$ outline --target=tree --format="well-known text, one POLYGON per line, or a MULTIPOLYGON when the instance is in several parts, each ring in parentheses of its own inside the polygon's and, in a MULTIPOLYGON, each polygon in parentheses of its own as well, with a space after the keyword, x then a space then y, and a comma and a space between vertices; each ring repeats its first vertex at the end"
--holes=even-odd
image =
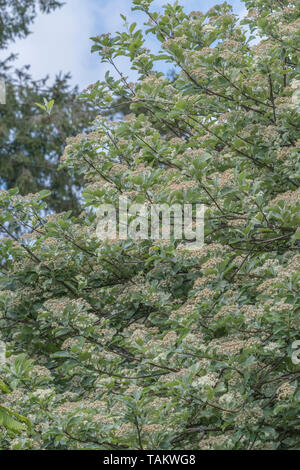
POLYGON ((24 38, 30 34, 30 26, 33 22, 37 14, 37 7, 39 7, 40 11, 44 13, 49 13, 63 5, 63 3, 55 0, 0 0, 0 49, 4 49, 17 38, 24 38))
MULTIPOLYGON (((48 206, 52 211, 60 211, 71 210, 78 213, 80 193, 82 182, 79 177, 73 177, 65 171, 58 172, 59 159, 63 153, 66 138, 75 135, 79 131, 87 128, 96 115, 95 109, 77 100, 78 87, 70 87, 70 74, 58 75, 51 85, 47 77, 39 80, 33 80, 30 74, 30 67, 12 71, 12 67, 15 56, 12 55, 0 63, 0 78, 6 82, 7 99, 6 106, 0 104, 0 186, 8 189, 18 186, 21 194, 32 193, 44 189, 51 188, 52 194, 48 206), (48 116, 39 109, 36 103, 41 103, 44 98, 55 101, 52 114, 48 116)), ((61 2, 49 0, 44 1, 24 0, 13 1, 5 0, 0 2, 1 11, 0 22, 0 48, 5 50, 9 43, 18 38, 25 38, 30 32, 29 28, 37 13, 37 4, 41 11, 47 13, 62 5, 61 2)))
POLYGON ((82 185, 82 178, 73 176, 64 170, 58 172, 59 160, 64 150, 66 137, 74 136, 78 130, 87 129, 90 121, 95 117, 95 108, 76 99, 79 92, 77 87, 71 87, 69 82, 70 78, 69 74, 57 76, 53 84, 49 84, 47 78, 40 80, 33 80, 28 71, 25 69, 14 72, 13 76, 6 80, 6 105, 0 107, 0 183, 4 184, 6 189, 17 187, 23 195, 45 189, 51 188, 52 192, 48 207, 57 212, 71 210, 78 214, 80 192, 82 185), (36 103, 41 103, 43 98, 54 101, 51 116, 40 110, 36 103))
POLYGON ((120 54, 129 57, 140 78, 134 86, 123 73, 118 81, 108 75, 83 94, 85 98, 106 110, 121 95, 135 114, 142 107, 145 112, 112 122, 100 115, 95 121, 93 131, 68 140, 61 166, 85 175, 84 210, 76 219, 68 213, 41 217, 46 208, 47 191, 22 198, 15 190, 1 192, 0 228, 7 234, 1 245, 2 260, 0 326, 8 351, 2 379, 12 389, 8 405, 23 416, 32 416, 32 431, 15 438, 7 430, 1 433, 0 447, 23 449, 288 449, 299 448, 299 350, 299 230, 299 5, 289 1, 246 0, 247 16, 240 23, 228 4, 219 5, 204 14, 197 12, 186 14, 178 3, 165 5, 163 14, 151 11, 151 0, 133 0, 134 8, 145 13, 149 31, 161 42, 162 52, 155 55, 144 50, 144 33, 134 25, 113 37, 107 34, 94 38, 94 49, 104 62, 115 63, 120 54), (191 240, 118 238, 102 240, 96 235, 99 218, 95 210, 105 203, 117 209, 120 195, 139 205, 205 203, 205 244, 191 251, 191 240), (154 69, 155 62, 162 59, 174 64, 179 72, 173 81, 154 69), (9 221, 30 228, 20 239, 6 228, 9 221), (253 46, 248 31, 257 39, 253 46))

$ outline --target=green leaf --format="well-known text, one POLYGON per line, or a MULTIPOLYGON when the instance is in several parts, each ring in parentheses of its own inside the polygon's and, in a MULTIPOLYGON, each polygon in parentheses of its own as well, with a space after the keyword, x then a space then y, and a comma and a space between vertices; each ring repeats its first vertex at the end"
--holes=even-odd
POLYGON ((7 385, 0 379, 0 390, 5 393, 11 393, 11 391, 7 385))

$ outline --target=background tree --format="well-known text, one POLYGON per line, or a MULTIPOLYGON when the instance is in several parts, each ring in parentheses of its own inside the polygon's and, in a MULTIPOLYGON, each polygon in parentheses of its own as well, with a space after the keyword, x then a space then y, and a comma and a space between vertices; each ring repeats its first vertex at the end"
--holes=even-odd
POLYGON ((0 182, 8 189, 17 186, 22 194, 32 193, 44 189, 51 189, 52 191, 49 207, 53 211, 73 210, 75 214, 78 209, 78 202, 82 181, 81 177, 67 174, 65 170, 58 171, 59 160, 64 150, 66 138, 75 135, 78 129, 84 130, 89 126, 89 122, 95 115, 95 111, 92 107, 77 100, 78 88, 69 85, 70 75, 57 76, 52 85, 45 79, 36 81, 31 78, 28 69, 16 70, 9 79, 5 74, 6 84, 6 105, 0 106, 0 182), (47 115, 37 107, 36 102, 41 103, 43 99, 54 100, 54 104, 51 115, 47 115))
POLYGON ((25 38, 30 32, 30 25, 33 23, 39 8, 42 13, 49 13, 57 8, 62 6, 63 2, 52 0, 0 0, 0 50, 7 48, 7 46, 18 38, 25 38))
MULTIPOLYGON (((66 138, 75 135, 80 130, 86 129, 91 121, 95 116, 95 108, 77 100, 78 88, 70 85, 70 74, 58 75, 51 85, 47 77, 39 80, 32 80, 29 65, 20 70, 12 70, 14 56, 10 56, 0 64, 0 78, 6 81, 7 100, 6 105, 0 106, 0 185, 8 189, 18 185, 21 194, 52 188, 52 192, 48 208, 54 211, 71 210, 78 211, 78 201, 82 184, 80 176, 73 176, 65 171, 58 172, 59 159, 63 153, 66 138), (36 102, 41 103, 44 97, 55 102, 51 116, 46 115, 37 107, 36 102)), ((25 38, 30 32, 30 26, 36 17, 38 5, 42 12, 48 13, 63 4, 61 2, 24 0, 15 1, 1 0, 0 21, 0 49, 5 50, 9 44, 17 38, 25 38)))

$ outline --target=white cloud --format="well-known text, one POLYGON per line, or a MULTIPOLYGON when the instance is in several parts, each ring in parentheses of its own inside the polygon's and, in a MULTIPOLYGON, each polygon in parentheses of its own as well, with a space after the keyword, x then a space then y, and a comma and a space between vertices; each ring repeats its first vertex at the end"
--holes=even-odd
MULTIPOLYGON (((141 13, 131 13, 132 0, 66 0, 66 4, 60 9, 48 15, 39 14, 32 27, 32 33, 24 40, 19 40, 14 43, 8 52, 14 52, 19 53, 18 66, 30 64, 32 73, 35 79, 41 78, 49 74, 51 79, 59 72, 71 72, 74 84, 78 83, 81 89, 103 77, 104 73, 109 67, 105 64, 101 64, 98 55, 90 53, 91 44, 90 37, 105 32, 114 32, 121 29, 123 21, 120 17, 120 13, 124 14, 131 22, 137 16, 142 23, 144 19, 141 13)), ((199 8, 198 0, 181 0, 187 10, 199 8)), ((120 59, 120 66, 125 74, 128 73, 133 81, 135 74, 129 70, 126 60, 120 59)), ((200 7, 206 10, 216 3, 220 4, 221 0, 206 0, 205 4, 200 7)), ((155 0, 152 8, 160 8, 168 0, 155 0)), ((241 6, 239 0, 234 0, 235 6, 241 6)), ((2 54, 5 58, 8 54, 2 54)))
POLYGON ((95 3, 105 3, 88 0, 69 0, 63 7, 48 15, 39 14, 32 28, 32 34, 24 40, 17 40, 8 51, 19 53, 18 65, 30 64, 34 78, 40 78, 48 74, 53 78, 57 72, 72 72, 73 81, 83 87, 97 79, 101 66, 96 55, 90 55, 91 42, 89 38, 98 33, 99 21, 106 23, 109 16, 113 27, 116 27, 115 15, 110 14, 101 7, 97 7, 95 3))

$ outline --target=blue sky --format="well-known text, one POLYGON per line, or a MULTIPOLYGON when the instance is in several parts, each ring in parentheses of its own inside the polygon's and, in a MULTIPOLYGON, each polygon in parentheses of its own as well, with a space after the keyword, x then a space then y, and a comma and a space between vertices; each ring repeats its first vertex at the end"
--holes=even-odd
MULTIPOLYGON (((131 0, 65 0, 65 6, 48 15, 39 14, 31 28, 32 34, 25 39, 16 41, 8 51, 19 53, 18 66, 30 64, 33 76, 36 80, 49 74, 52 79, 59 71, 72 73, 72 84, 78 84, 81 89, 102 78, 108 67, 101 63, 97 55, 90 53, 91 44, 90 37, 101 33, 112 32, 122 29, 123 20, 119 17, 121 12, 131 21, 143 22, 144 14, 131 12, 131 0)), ((223 0, 181 0, 180 4, 184 4, 186 11, 199 10, 204 12, 219 2, 223 4, 223 0)), ((243 14, 244 6, 240 0, 227 0, 234 8, 234 13, 243 14)), ((121 67, 123 72, 130 75, 131 79, 135 78, 128 69, 128 64, 121 59, 121 67)), ((155 0, 152 6, 158 9, 168 0, 155 0)))

